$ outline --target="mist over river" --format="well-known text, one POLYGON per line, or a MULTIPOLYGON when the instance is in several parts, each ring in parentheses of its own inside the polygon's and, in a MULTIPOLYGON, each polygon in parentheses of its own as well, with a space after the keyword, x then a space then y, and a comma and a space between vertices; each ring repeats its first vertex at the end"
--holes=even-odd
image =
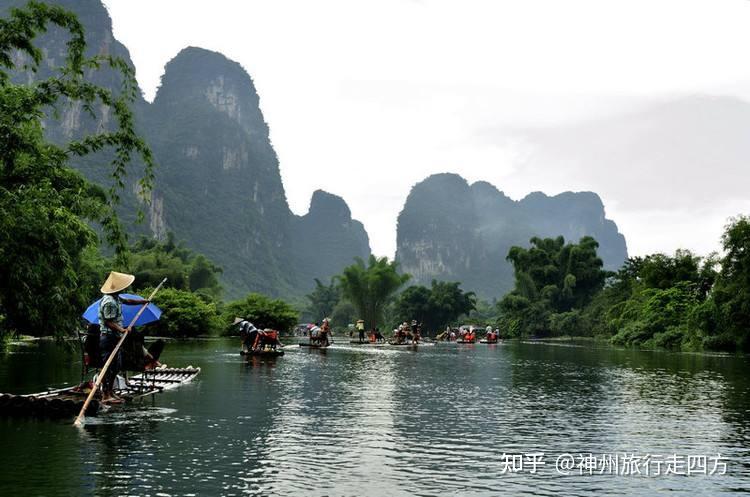
MULTIPOLYGON (((161 359, 172 367, 199 366, 203 370, 193 383, 89 420, 81 431, 68 422, 0 418, 0 495, 500 495, 650 495, 669 490, 671 495, 719 495, 746 492, 750 489, 750 364, 747 356, 621 350, 597 343, 511 341, 495 345, 439 344, 414 350, 408 347, 361 347, 336 343, 329 350, 310 350, 288 345, 285 356, 272 360, 246 360, 238 354, 238 340, 218 339, 169 342, 161 359)), ((27 393, 78 382, 81 361, 77 349, 45 341, 10 345, 0 353, 0 392, 27 393)))

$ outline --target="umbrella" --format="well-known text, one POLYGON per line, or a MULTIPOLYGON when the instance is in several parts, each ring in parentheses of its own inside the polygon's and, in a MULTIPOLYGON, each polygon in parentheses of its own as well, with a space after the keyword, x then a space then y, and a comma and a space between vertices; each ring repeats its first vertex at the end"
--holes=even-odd
MULTIPOLYGON (((162 312, 155 304, 149 303, 144 311, 138 319, 135 325, 139 326, 154 322, 159 320, 162 312)), ((99 306, 101 298, 90 305, 86 310, 82 316, 87 321, 93 324, 98 322, 98 316, 99 306)), ((143 305, 136 305, 122 304, 123 319, 124 323, 129 324, 143 305)), ((127 299, 139 299, 143 300, 143 297, 137 295, 124 293, 120 296, 127 299)))

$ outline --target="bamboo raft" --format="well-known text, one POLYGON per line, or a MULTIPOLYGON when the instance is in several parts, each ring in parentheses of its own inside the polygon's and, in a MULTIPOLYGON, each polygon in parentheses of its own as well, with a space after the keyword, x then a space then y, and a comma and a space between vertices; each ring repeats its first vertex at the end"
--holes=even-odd
POLYGON ((276 357, 284 355, 284 350, 279 348, 280 349, 260 350, 249 350, 251 351, 241 350, 240 353, 241 355, 246 356, 271 357, 276 357))
POLYGON ((317 349, 324 349, 330 347, 330 345, 334 342, 332 342, 328 345, 323 345, 315 344, 307 342, 302 342, 298 343, 299 347, 305 347, 317 349))
POLYGON ((408 340, 409 341, 401 342, 402 343, 390 341, 386 343, 391 346, 406 346, 410 347, 429 346, 434 346, 436 342, 433 342, 419 341, 415 344, 408 340))
POLYGON ((365 341, 361 342, 357 340, 351 340, 350 339, 349 344, 353 345, 372 346, 386 345, 387 342, 383 341, 379 342, 375 342, 365 341))
MULTIPOLYGON (((83 406, 85 399, 91 388, 90 381, 79 385, 49 390, 32 394, 20 395, 0 394, 0 416, 36 417, 43 418, 63 418, 75 416, 83 406)), ((125 380, 125 386, 121 388, 115 388, 115 393, 127 402, 175 388, 183 384, 191 381, 200 373, 201 369, 190 366, 186 368, 170 368, 164 367, 139 373, 125 380)), ((86 416, 95 416, 103 410, 103 405, 95 398, 89 405, 86 412, 86 416)))

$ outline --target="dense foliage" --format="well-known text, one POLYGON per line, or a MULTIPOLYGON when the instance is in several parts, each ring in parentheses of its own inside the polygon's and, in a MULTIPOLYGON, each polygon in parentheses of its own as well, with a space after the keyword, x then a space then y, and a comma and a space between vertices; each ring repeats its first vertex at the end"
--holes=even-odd
POLYGON ((606 275, 601 260, 597 255, 597 242, 591 237, 583 237, 578 244, 566 244, 563 237, 539 239, 535 237, 530 240, 531 248, 512 247, 507 258, 513 265, 515 273, 515 288, 499 302, 502 327, 505 333, 514 336, 530 335, 539 336, 548 335, 554 331, 562 331, 574 324, 576 313, 591 301, 595 294, 602 289, 606 275))
POLYGON ((695 311, 696 324, 701 327, 703 344, 711 348, 750 350, 750 217, 743 216, 733 220, 726 228, 722 238, 722 243, 725 254, 720 263, 721 269, 711 293, 711 297, 708 303, 695 311))
POLYGON ((340 302, 341 298, 341 289, 333 277, 328 285, 324 285, 319 279, 315 278, 315 289, 310 293, 306 297, 308 304, 305 310, 305 317, 312 322, 319 321, 327 317, 331 317, 335 309, 340 302))
POLYGON ((516 289, 501 300, 498 306, 499 320, 504 333, 515 336, 541 335, 588 335, 609 338, 616 344, 632 346, 675 348, 689 350, 750 350, 750 218, 742 215, 728 223, 722 238, 724 257, 713 254, 703 258, 685 250, 677 250, 674 255, 656 254, 628 259, 619 271, 609 274, 603 288, 593 240, 582 239, 582 243, 566 252, 561 241, 533 240, 531 249, 514 248, 509 255, 516 269, 516 289), (570 273, 563 275, 562 267, 570 273))
POLYGON ((148 148, 135 132, 129 104, 136 96, 137 86, 131 69, 120 59, 105 57, 86 58, 83 28, 75 16, 60 8, 31 1, 24 9, 12 9, 8 19, 0 19, 0 197, 0 259, 3 265, 0 275, 0 310, 2 331, 48 334, 57 329, 68 329, 76 323, 80 310, 90 300, 92 287, 101 275, 92 280, 90 271, 98 262, 89 263, 99 238, 89 223, 99 223, 106 238, 120 256, 126 252, 125 237, 114 212, 129 164, 136 158, 145 165, 140 183, 140 192, 146 199, 153 179, 151 155, 148 148), (58 106, 75 104, 90 112, 95 103, 110 108, 114 129, 88 135, 60 146, 45 140, 42 122, 50 115, 54 116, 58 106), (14 84, 10 76, 13 71, 34 70, 42 63, 43 52, 33 44, 35 37, 46 30, 48 25, 58 26, 70 32, 65 63, 52 77, 30 84, 14 84), (108 170, 113 186, 107 191, 92 185, 69 166, 72 160, 106 149, 112 150, 114 158, 108 170), (84 72, 96 71, 101 64, 106 64, 123 73, 123 87, 117 97, 108 89, 91 84, 84 79, 84 72))
POLYGON ((173 233, 169 233, 166 240, 162 242, 144 237, 137 241, 131 248, 129 271, 136 276, 136 283, 139 287, 146 286, 154 286, 167 277, 167 286, 177 289, 193 291, 208 295, 215 299, 220 297, 222 289, 218 279, 221 269, 201 254, 197 254, 180 243, 176 245, 173 233))
POLYGON ((383 315, 385 308, 393 299, 395 294, 411 277, 407 274, 399 274, 398 269, 398 263, 394 261, 388 261, 387 257, 377 258, 371 255, 366 263, 362 258, 356 258, 355 263, 347 267, 339 277, 342 295, 351 302, 365 323, 366 329, 373 329, 383 324, 383 315))
POLYGON ((236 316, 249 320, 257 327, 261 329, 268 328, 282 332, 290 331, 299 321, 299 312, 281 299, 272 299, 261 294, 251 293, 242 299, 226 304, 222 316, 222 322, 226 333, 233 334, 239 331, 230 325, 236 316))
POLYGON ((395 304, 394 312, 398 322, 416 320, 423 325, 423 331, 427 334, 433 334, 437 331, 443 329, 446 325, 451 324, 460 316, 470 313, 475 308, 476 298, 473 292, 465 292, 460 289, 460 282, 440 282, 433 280, 430 288, 422 286, 410 286, 400 294, 395 304))
MULTIPOLYGON (((107 56, 87 57, 83 26, 74 15, 60 8, 31 1, 24 9, 10 9, 7 19, 0 19, 0 211, 0 334, 9 331, 39 335, 64 334, 78 326, 81 311, 99 294, 99 287, 109 270, 132 272, 137 276, 135 290, 155 285, 166 276, 169 285, 155 297, 165 316, 150 332, 170 336, 192 336, 212 333, 221 327, 218 298, 222 292, 217 276, 222 270, 201 254, 197 254, 176 243, 171 235, 163 243, 144 238, 129 247, 116 212, 121 194, 128 197, 131 185, 141 203, 150 201, 154 170, 150 149, 136 133, 131 106, 139 96, 132 69, 123 59, 107 56), (50 64, 63 58, 34 45, 35 38, 50 26, 56 26, 68 34, 64 64, 55 70, 50 64), (55 132, 65 126, 57 121, 61 109, 67 111, 73 108, 81 110, 102 126, 83 126, 70 134, 55 132), (89 169, 99 162, 98 171, 87 171, 102 184, 112 183, 108 190, 92 184, 74 169, 85 163, 89 169), (114 258, 102 256, 99 233, 114 251, 114 258), (127 170, 137 170, 140 179, 136 182, 126 181, 127 170)), ((251 295, 245 302, 256 301, 251 310, 261 315, 260 324, 284 328, 296 321, 296 313, 282 303, 251 295)))
MULTIPOLYGON (((156 295, 154 302, 163 312, 160 320, 148 326, 150 334, 159 336, 178 337, 193 337, 201 335, 209 335, 217 333, 221 327, 217 312, 217 304, 202 298, 198 294, 188 291, 171 288, 163 288, 156 295)), ((151 291, 145 290, 143 295, 148 295, 151 291)))
POLYGON ((658 346, 671 348, 688 346, 687 342, 693 340, 693 346, 701 346, 695 341, 697 329, 693 326, 694 310, 705 301, 716 277, 714 257, 710 257, 704 260, 685 250, 677 250, 673 256, 657 254, 629 259, 621 269, 609 278, 606 287, 583 312, 577 315, 578 319, 575 324, 581 332, 611 337, 614 343, 625 345, 658 346))
POLYGON ((497 309, 497 302, 487 302, 489 301, 479 299, 475 304, 474 309, 464 318, 466 323, 469 323, 475 325, 485 326, 490 325, 494 327, 497 323, 498 314, 497 309))

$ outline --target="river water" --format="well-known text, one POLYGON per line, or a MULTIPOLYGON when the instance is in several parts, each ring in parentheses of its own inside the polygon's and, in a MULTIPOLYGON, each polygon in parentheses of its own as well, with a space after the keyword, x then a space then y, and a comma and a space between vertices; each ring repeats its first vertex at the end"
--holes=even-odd
MULTIPOLYGON (((651 495, 668 490, 673 495, 723 495, 750 491, 750 364, 748 357, 620 350, 596 344, 512 342, 492 346, 443 344, 418 349, 335 345, 325 351, 288 347, 286 355, 272 361, 246 361, 237 354, 236 340, 170 342, 161 358, 171 366, 199 365, 203 371, 193 383, 93 419, 80 430, 63 421, 0 419, 0 495, 470 495, 651 495)), ((0 354, 0 392, 27 393, 78 381, 81 360, 75 351, 49 342, 10 346, 0 354)))

